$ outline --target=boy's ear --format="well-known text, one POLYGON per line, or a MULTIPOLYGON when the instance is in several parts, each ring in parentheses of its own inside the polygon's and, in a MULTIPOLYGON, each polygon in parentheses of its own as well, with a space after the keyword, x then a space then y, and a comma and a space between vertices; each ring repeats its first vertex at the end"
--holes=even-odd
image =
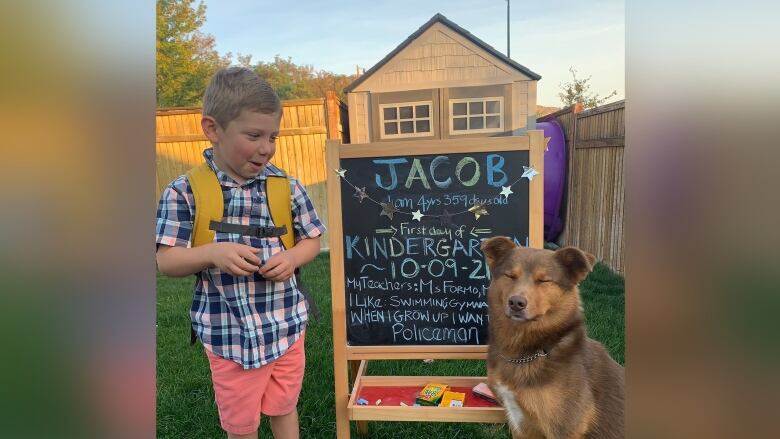
POLYGON ((596 262, 595 256, 587 252, 581 250, 575 247, 566 247, 555 251, 554 258, 563 270, 567 278, 574 284, 578 284, 587 277, 588 273, 591 272, 596 262))
POLYGON ((212 144, 218 144, 218 138, 217 133, 218 125, 216 121, 213 117, 209 116, 203 115, 201 121, 201 125, 203 133, 212 144))
POLYGON ((485 256, 488 266, 491 268, 514 250, 517 246, 512 240, 504 236, 489 238, 481 244, 481 249, 485 256))

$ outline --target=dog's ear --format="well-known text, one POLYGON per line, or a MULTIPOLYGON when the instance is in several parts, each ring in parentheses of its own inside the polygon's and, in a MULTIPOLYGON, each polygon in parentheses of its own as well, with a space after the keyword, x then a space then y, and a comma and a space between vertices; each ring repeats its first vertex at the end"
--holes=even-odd
POLYGON ((492 268, 496 263, 500 261, 514 249, 518 246, 509 238, 504 236, 500 236, 498 237, 494 237, 482 242, 481 247, 483 253, 484 253, 488 266, 492 268))
POLYGON ((587 252, 581 250, 575 247, 566 247, 555 251, 554 258, 561 267, 566 276, 574 285, 578 284, 587 277, 588 273, 591 272, 596 262, 595 256, 587 252))

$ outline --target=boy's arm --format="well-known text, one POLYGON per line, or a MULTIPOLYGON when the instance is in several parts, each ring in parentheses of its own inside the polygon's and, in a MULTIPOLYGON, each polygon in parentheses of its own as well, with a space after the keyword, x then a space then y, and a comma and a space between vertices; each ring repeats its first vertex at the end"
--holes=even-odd
POLYGON ((247 276, 258 271, 260 261, 255 253, 260 250, 243 244, 222 242, 208 244, 192 248, 173 246, 159 245, 156 256, 159 271, 165 275, 173 277, 182 277, 197 273, 207 268, 216 267, 235 276, 247 276))
POLYGON ((157 266, 159 271, 166 276, 177 277, 184 277, 201 271, 212 265, 207 254, 209 245, 192 248, 178 247, 173 247, 164 245, 160 245, 156 253, 157 266))
POLYGON ((295 260, 295 264, 296 268, 300 267, 312 261, 320 252, 320 236, 312 238, 306 238, 299 240, 290 252, 292 253, 295 260))

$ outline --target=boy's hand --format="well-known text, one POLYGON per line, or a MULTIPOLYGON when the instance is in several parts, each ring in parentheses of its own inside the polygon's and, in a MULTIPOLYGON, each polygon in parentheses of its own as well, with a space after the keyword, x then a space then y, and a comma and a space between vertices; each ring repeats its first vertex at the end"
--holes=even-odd
POLYGON ((292 277, 297 266, 294 256, 288 251, 283 251, 273 256, 261 267, 259 271, 265 278, 275 282, 282 282, 292 277))
POLYGON ((210 254, 210 259, 213 265, 223 271, 229 273, 234 276, 247 276, 253 274, 259 270, 260 259, 255 254, 261 250, 247 245, 236 243, 221 242, 212 244, 209 250, 210 254))

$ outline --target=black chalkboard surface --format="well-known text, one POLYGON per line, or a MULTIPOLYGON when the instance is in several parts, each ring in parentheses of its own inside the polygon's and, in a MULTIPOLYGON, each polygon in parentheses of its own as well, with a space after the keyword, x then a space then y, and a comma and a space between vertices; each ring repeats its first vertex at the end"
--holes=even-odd
POLYGON ((483 345, 487 343, 487 315, 486 294, 489 282, 489 272, 479 247, 482 240, 498 235, 510 236, 519 244, 527 246, 529 237, 529 178, 522 178, 525 166, 529 166, 529 150, 353 158, 341 159, 341 212, 343 229, 344 267, 347 343, 353 346, 391 345, 483 345))

